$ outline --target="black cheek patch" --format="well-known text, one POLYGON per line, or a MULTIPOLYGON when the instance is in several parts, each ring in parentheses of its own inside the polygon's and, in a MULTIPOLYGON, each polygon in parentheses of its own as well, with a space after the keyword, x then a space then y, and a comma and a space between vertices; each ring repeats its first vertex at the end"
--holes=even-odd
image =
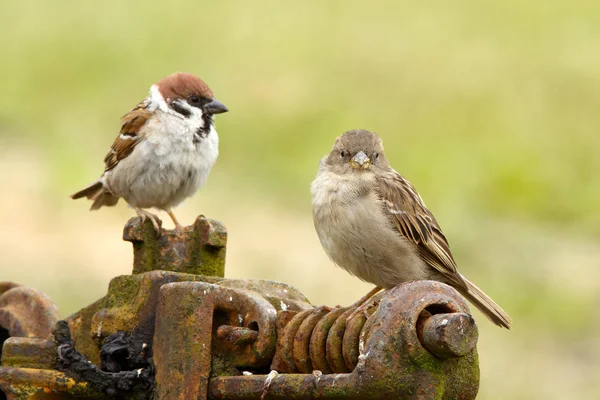
POLYGON ((191 116, 191 112, 177 103, 178 102, 172 102, 170 105, 173 110, 187 118, 191 116))
POLYGON ((203 122, 203 126, 198 128, 196 132, 195 133, 193 141, 194 144, 198 143, 200 140, 208 136, 213 125, 213 119, 211 114, 203 114, 202 116, 203 122))

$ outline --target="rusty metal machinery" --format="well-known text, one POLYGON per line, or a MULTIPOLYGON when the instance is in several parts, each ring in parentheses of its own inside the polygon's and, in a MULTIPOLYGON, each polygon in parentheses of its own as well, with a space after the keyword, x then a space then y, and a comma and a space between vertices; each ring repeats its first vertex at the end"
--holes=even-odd
POLYGON ((409 282, 377 295, 363 311, 355 313, 352 307, 314 307, 294 287, 271 281, 224 279, 226 232, 221 224, 200 216, 194 224, 180 232, 162 230, 158 238, 150 223, 132 218, 125 227, 123 239, 134 243, 134 274, 113 278, 106 296, 60 322, 55 305, 41 292, 8 283, 0 284, 0 400, 145 398, 170 399, 475 399, 478 390, 479 372, 476 345, 479 332, 464 300, 452 287, 433 281, 409 282))

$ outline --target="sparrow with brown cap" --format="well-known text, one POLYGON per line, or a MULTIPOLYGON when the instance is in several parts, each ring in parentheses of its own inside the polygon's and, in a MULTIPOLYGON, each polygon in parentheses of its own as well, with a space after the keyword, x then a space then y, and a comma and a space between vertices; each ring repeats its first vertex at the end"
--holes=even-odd
POLYGON ((158 233, 159 229, 157 217, 144 209, 153 208, 166 211, 178 229, 183 228, 171 210, 203 186, 218 156, 218 138, 213 119, 214 115, 228 111, 227 107, 217 100, 208 85, 195 75, 178 72, 162 79, 152 85, 148 96, 121 119, 121 129, 110 150, 104 159, 105 169, 99 180, 71 196, 74 200, 83 197, 93 200, 91 211, 104 206, 115 206, 121 197, 132 207, 143 220, 150 219, 158 233))
POLYGON ((338 137, 330 153, 321 160, 318 173, 311 186, 314 224, 323 248, 334 263, 361 279, 374 284, 379 288, 387 289, 404 282, 418 280, 436 280, 452 286, 480 310, 493 322, 501 327, 510 328, 512 320, 489 296, 459 273, 447 241, 436 220, 412 185, 390 166, 385 156, 381 139, 374 133, 364 130, 351 130, 338 137))

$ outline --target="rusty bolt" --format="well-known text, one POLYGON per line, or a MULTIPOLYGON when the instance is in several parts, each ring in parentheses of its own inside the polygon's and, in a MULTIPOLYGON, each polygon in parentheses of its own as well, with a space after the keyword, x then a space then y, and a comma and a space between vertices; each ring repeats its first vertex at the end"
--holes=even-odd
POLYGON ((258 337, 258 332, 249 328, 232 326, 228 325, 221 325, 217 330, 217 335, 218 337, 228 341, 235 345, 239 345, 251 343, 255 341, 258 337))
POLYGON ((471 352, 476 345, 478 338, 478 330, 474 320, 470 315, 463 313, 453 313, 449 314, 437 314, 425 319, 422 325, 422 342, 423 346, 433 354, 443 359, 447 359, 453 357, 461 357, 471 352))

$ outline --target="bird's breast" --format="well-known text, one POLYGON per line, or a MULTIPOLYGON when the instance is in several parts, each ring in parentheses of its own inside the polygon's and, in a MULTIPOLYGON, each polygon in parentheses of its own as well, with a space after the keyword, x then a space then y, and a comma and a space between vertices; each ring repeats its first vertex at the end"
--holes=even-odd
POLYGON ((154 207, 164 209, 175 206, 196 192, 199 188, 203 186, 218 156, 218 134, 213 128, 208 135, 197 143, 193 143, 193 131, 180 130, 167 132, 164 125, 148 127, 158 129, 149 132, 144 141, 137 145, 131 154, 120 162, 111 174, 109 184, 112 192, 122 197, 132 206, 146 208, 154 207))
POLYGON ((389 225, 389 221, 384 216, 379 198, 374 188, 366 189, 349 180, 326 173, 320 173, 312 184, 313 216, 315 227, 325 250, 334 261, 339 264, 338 259, 342 253, 355 253, 360 244, 378 232, 373 232, 375 226, 377 230, 389 225))
POLYGON ((352 274, 364 280, 382 287, 389 287, 401 282, 422 276, 423 264, 415 254, 414 246, 399 235, 383 210, 383 206, 374 185, 368 190, 357 190, 357 187, 336 180, 330 176, 318 176, 312 184, 314 225, 323 248, 332 261, 352 274))

